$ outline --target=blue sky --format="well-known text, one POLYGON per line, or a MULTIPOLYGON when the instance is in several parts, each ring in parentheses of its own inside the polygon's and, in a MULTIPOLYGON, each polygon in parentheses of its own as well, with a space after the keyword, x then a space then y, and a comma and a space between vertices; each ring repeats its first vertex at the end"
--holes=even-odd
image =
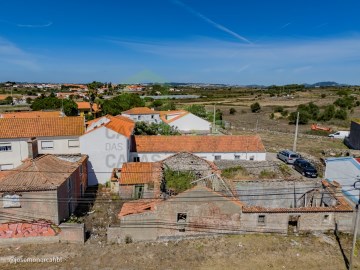
POLYGON ((1 15, 0 20, 0 81, 87 82, 94 80, 118 83, 123 82, 131 83, 148 81, 159 82, 194 82, 240 84, 277 84, 313 82, 330 80, 345 83, 360 84, 360 2, 355 0, 340 1, 276 0, 271 1, 217 0, 206 1, 194 0, 136 0, 130 1, 56 0, 52 1, 34 0, 0 0, 1 15))

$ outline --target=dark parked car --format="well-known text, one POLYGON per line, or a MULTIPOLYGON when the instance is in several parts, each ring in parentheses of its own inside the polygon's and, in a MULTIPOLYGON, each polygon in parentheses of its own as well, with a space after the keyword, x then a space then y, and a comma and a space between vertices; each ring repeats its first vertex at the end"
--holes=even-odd
POLYGON ((296 170, 303 175, 303 176, 308 177, 316 178, 318 175, 318 173, 316 169, 311 163, 306 160, 302 159, 297 159, 293 164, 295 170, 296 170))

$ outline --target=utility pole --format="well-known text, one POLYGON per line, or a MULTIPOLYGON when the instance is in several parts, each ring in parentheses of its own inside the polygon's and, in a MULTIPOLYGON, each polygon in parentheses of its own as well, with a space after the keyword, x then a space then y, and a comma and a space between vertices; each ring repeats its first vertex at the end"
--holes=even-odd
POLYGON ((215 133, 216 129, 216 113, 215 104, 214 102, 214 106, 213 119, 213 133, 215 133))
POLYGON ((299 112, 297 112, 296 127, 295 131, 295 135, 293 147, 293 152, 296 152, 297 141, 298 133, 299 115, 299 112))
POLYGON ((353 235, 353 240, 351 253, 350 258, 349 266, 349 270, 352 270, 353 264, 353 259, 355 250, 357 234, 358 229, 359 215, 360 194, 360 183, 359 177, 357 177, 357 181, 354 184, 354 189, 355 189, 359 190, 359 198, 358 202, 356 206, 356 215, 354 228, 353 235))

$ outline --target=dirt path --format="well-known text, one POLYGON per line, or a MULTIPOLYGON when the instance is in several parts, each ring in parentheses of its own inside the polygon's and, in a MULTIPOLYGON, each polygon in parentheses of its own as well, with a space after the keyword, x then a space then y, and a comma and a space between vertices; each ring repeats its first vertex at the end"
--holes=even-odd
MULTIPOLYGON (((257 235, 245 235, 241 236, 229 236, 173 242, 151 243, 137 243, 118 245, 99 245, 95 244, 81 245, 59 244, 31 246, 16 246, 9 248, 0 248, 0 269, 7 269, 144 269, 265 269, 346 269, 343 255, 336 239, 333 235, 301 236, 257 235), (12 264, 3 262, 13 256, 27 258, 41 258, 55 256, 62 258, 63 262, 55 263, 22 263, 12 264)), ((344 253, 348 255, 351 242, 349 236, 341 236, 341 243, 344 253)), ((360 268, 360 258, 356 257, 356 266, 360 268)))

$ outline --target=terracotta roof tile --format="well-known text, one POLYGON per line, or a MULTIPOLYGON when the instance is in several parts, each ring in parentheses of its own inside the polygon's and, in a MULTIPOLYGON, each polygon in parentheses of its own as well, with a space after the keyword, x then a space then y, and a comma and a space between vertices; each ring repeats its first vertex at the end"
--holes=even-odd
MULTIPOLYGON (((132 134, 135 127, 135 122, 128 118, 120 115, 116 116, 107 115, 90 121, 86 123, 88 127, 91 125, 104 118, 106 118, 110 121, 106 123, 98 126, 99 127, 104 126, 112 130, 129 138, 132 134)), ((89 130, 88 129, 87 133, 94 131, 96 128, 93 129, 89 130)))
MULTIPOLYGON (((90 110, 90 102, 76 102, 77 105, 79 110, 83 109, 86 110, 90 110)), ((94 102, 92 108, 94 113, 95 112, 101 111, 100 110, 99 106, 95 103, 94 102)))
POLYGON ((160 117, 162 121, 169 124, 169 123, 173 122, 190 113, 184 110, 180 110, 178 111, 160 111, 160 117), (177 115, 170 119, 167 119, 169 115, 177 115))
POLYGON ((122 114, 136 115, 141 114, 157 114, 159 113, 155 111, 146 107, 136 107, 134 108, 133 108, 129 110, 122 112, 122 114))
POLYGON ((83 117, 58 117, 56 118, 6 118, 0 119, 0 138, 19 138, 42 137, 69 136, 79 136, 83 134, 85 130, 83 117))
POLYGON ((18 192, 48 190, 53 190, 65 182, 71 175, 87 157, 86 155, 80 156, 77 162, 66 161, 53 155, 43 155, 33 160, 30 160, 15 169, 7 171, 7 175, 0 181, 0 192, 9 192, 16 191, 18 192))
POLYGON ((265 152, 265 149, 260 137, 256 135, 242 136, 228 135, 230 136, 135 136, 135 143, 133 151, 136 151, 141 153, 166 152, 180 152, 203 153, 239 152, 265 152))
POLYGON ((0 118, 49 118, 60 117, 62 116, 60 111, 29 111, 27 112, 20 112, 6 113, 0 114, 0 118))
POLYGON ((124 185, 143 184, 152 182, 155 183, 160 183, 162 178, 162 164, 159 162, 130 162, 128 163, 124 163, 121 170, 119 181, 120 185, 124 185))
POLYGON ((123 205, 120 212, 119 211, 118 217, 120 218, 127 215, 142 213, 148 211, 152 211, 156 208, 154 207, 161 201, 158 199, 142 199, 138 200, 125 203, 123 205))

